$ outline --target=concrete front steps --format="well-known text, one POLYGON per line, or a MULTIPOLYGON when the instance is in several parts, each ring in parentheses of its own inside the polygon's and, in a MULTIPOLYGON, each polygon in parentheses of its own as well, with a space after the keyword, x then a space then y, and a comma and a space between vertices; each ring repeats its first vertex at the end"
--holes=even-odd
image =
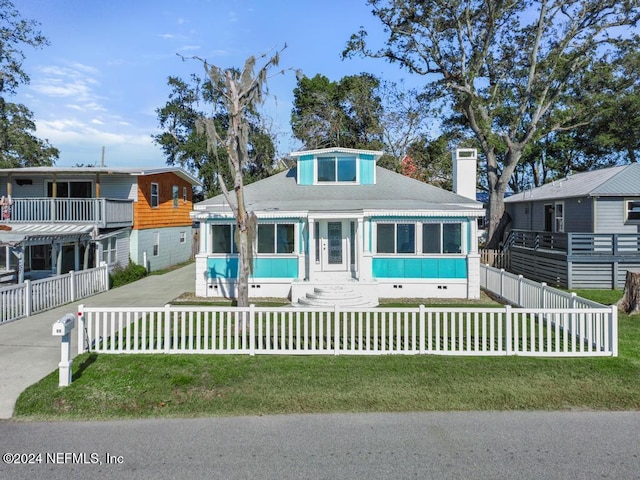
POLYGON ((377 285, 367 284, 360 284, 356 282, 351 282, 347 284, 340 284, 318 285, 312 286, 312 290, 306 292, 304 296, 299 296, 297 300, 292 303, 293 306, 302 307, 313 307, 324 308, 337 306, 346 307, 371 307, 378 306, 377 285))

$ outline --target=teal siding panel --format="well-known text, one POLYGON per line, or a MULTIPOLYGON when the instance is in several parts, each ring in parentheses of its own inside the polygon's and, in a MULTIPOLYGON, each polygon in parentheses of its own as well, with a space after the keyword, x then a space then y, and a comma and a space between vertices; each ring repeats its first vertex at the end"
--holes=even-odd
POLYGON ((439 269, 439 265, 440 259, 434 258, 423 258, 422 261, 422 278, 440 278, 439 269))
POLYGON ((233 279, 237 278, 238 272, 238 257, 228 257, 226 258, 208 258, 208 277, 216 279, 221 278, 233 279))
POLYGON ((388 264, 387 259, 383 258, 372 258, 372 273, 374 278, 389 278, 387 266, 388 264))
MULTIPOLYGON (((298 263, 297 258, 256 258, 254 261, 254 274, 252 278, 298 278, 298 263)), ((236 279, 238 275, 238 267, 239 261, 237 257, 218 258, 208 258, 208 274, 209 278, 222 279, 236 279)))
POLYGON ((375 161, 373 160, 373 156, 367 155, 360 155, 360 184, 364 185, 367 184, 374 184, 374 180, 375 161), (369 159, 364 157, 371 157, 369 159))
POLYGON ((380 258, 372 258, 372 268, 374 278, 400 278, 413 279, 417 278, 428 279, 463 279, 467 278, 466 258, 394 258, 390 257, 380 258))
POLYGON ((254 273, 253 278, 291 278, 293 279, 298 277, 298 263, 297 258, 256 258, 254 261, 254 273))
POLYGON ((297 163, 298 173, 298 181, 300 185, 313 185, 314 179, 314 155, 304 155, 299 158, 297 163))
POLYGON ((397 259, 389 259, 387 262, 387 266, 388 276, 392 278, 406 278, 405 263, 405 259, 399 258, 397 259))
POLYGON ((404 259, 404 278, 423 278, 422 260, 418 258, 410 258, 404 259))

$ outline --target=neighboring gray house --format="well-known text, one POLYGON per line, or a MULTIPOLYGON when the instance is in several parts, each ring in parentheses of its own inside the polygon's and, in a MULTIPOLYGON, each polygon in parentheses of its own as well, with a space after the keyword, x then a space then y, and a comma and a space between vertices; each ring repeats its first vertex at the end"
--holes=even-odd
POLYGON ((623 286, 627 269, 640 269, 640 164, 631 164, 576 174, 514 195, 505 199, 505 208, 511 219, 511 234, 506 244, 510 251, 512 271, 534 279, 569 288, 619 288, 623 286))
MULTIPOLYGON (((327 148, 290 154, 297 159, 296 167, 244 187, 247 208, 259 218, 253 275, 250 279, 250 295, 258 297, 279 297, 306 304, 377 304, 379 297, 407 297, 478 298, 480 294, 477 240, 477 218, 484 215, 482 205, 475 201, 476 155, 475 150, 457 150, 456 162, 458 195, 375 166, 382 152, 341 148, 327 148)), ((192 216, 200 225, 200 248, 196 258, 196 292, 198 296, 235 297, 238 265, 238 258, 234 246, 234 219, 223 195, 195 204, 192 216)))

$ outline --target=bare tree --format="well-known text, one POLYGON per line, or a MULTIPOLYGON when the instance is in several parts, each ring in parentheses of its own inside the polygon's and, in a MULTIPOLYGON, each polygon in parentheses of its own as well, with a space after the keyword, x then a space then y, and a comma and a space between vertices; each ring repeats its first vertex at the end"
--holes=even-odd
POLYGON ((220 174, 217 179, 236 220, 235 242, 239 256, 239 263, 237 285, 237 305, 241 307, 249 305, 248 279, 253 267, 253 254, 257 221, 253 212, 249 213, 246 208, 243 187, 243 175, 249 160, 249 141, 250 125, 249 118, 258 106, 262 104, 267 93, 268 72, 279 65, 279 51, 267 60, 268 53, 259 57, 265 64, 255 73, 257 59, 253 55, 246 60, 242 72, 232 68, 224 69, 210 64, 205 60, 195 58, 203 62, 205 70, 220 97, 220 106, 226 110, 228 118, 225 132, 220 131, 215 121, 215 115, 201 118, 198 122, 198 129, 206 134, 208 149, 216 156, 218 149, 221 144, 226 152, 233 180, 233 196, 229 191, 220 174))

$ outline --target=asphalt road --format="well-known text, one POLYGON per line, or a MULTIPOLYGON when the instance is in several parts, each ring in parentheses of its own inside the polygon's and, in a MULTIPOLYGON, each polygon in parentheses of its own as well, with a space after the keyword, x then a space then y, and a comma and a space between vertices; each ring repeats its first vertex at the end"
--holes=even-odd
POLYGON ((640 412, 458 412, 444 413, 303 415, 199 419, 167 419, 105 422, 21 423, 13 421, 0 421, 0 479, 157 479, 368 479, 580 479, 640 479, 640 412))

